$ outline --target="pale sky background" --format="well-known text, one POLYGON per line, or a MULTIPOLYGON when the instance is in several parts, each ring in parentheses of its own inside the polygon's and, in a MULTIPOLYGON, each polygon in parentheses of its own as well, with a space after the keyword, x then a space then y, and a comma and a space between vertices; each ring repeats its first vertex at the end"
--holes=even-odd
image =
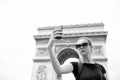
POLYGON ((77 24, 96 23, 102 22, 106 25, 104 27, 105 31, 108 31, 108 34, 106 46, 106 51, 108 59, 109 80, 120 80, 120 45, 120 15, 120 0, 8 0, 0 0, 0 80, 30 80, 31 78, 33 61, 32 60, 34 56, 35 50, 35 41, 33 37, 37 32, 37 28, 40 27, 46 26, 63 25, 77 24))

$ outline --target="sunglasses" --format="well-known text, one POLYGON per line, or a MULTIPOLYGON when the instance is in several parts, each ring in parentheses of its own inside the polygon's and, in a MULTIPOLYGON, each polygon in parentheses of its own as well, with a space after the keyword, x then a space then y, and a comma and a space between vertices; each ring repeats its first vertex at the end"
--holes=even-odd
POLYGON ((88 43, 84 43, 76 45, 76 48, 86 48, 88 45, 88 43))

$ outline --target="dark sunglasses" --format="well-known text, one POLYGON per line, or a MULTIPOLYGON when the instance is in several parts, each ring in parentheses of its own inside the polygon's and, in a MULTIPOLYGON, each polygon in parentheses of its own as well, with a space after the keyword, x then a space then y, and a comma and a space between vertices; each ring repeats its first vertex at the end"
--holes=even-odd
POLYGON ((76 45, 76 48, 84 48, 88 46, 88 43, 84 43, 76 45))

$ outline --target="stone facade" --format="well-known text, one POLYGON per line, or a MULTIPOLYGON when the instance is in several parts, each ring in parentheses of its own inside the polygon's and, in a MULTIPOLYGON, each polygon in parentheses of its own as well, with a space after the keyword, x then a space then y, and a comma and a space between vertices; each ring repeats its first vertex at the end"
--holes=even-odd
MULTIPOLYGON (((62 40, 60 40, 55 43, 55 49, 54 47, 55 53, 60 63, 61 64, 62 64, 69 58, 78 58, 77 51, 75 47, 75 45, 77 41, 80 37, 85 37, 90 38, 93 42, 93 51, 92 58, 94 61, 99 63, 103 65, 107 71, 107 60, 105 48, 107 33, 107 31, 104 31, 104 24, 102 23, 94 23, 92 24, 71 25, 63 25, 63 36, 62 40)), ((34 38, 36 41, 36 52, 34 56, 33 63, 32 80, 58 80, 56 79, 62 80, 61 75, 57 75, 54 71, 54 70, 50 61, 49 54, 47 50, 47 44, 49 40, 50 36, 51 32, 52 34, 53 29, 58 27, 60 26, 51 26, 49 27, 42 27, 38 28, 38 34, 34 36, 34 38)))

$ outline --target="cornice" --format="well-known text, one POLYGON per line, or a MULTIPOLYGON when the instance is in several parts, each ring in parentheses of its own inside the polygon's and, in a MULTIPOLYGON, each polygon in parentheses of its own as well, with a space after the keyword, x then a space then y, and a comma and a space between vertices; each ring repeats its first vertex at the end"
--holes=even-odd
POLYGON ((63 29, 66 29, 70 28, 68 29, 73 28, 79 28, 92 27, 103 27, 104 25, 102 22, 100 23, 94 23, 82 24, 70 25, 65 25, 53 26, 44 27, 40 27, 37 29, 38 31, 43 30, 52 30, 56 27, 63 26, 63 29))
MULTIPOLYGON (((38 62, 43 61, 41 62, 46 61, 50 61, 50 58, 48 57, 44 57, 46 58, 42 57, 40 58, 35 58, 32 60, 38 62)), ((93 58, 93 60, 98 61, 108 61, 108 58, 104 57, 99 57, 101 58, 95 57, 97 58, 93 58)))
MULTIPOLYGON (((63 37, 72 37, 85 36, 107 36, 107 33, 109 32, 105 31, 101 31, 97 32, 91 32, 77 33, 69 33, 63 34, 63 37)), ((51 37, 50 36, 50 34, 46 34, 48 35, 35 35, 34 38, 37 39, 43 39, 51 37)))
POLYGON ((48 57, 44 58, 42 57, 40 58, 34 58, 33 61, 38 62, 43 61, 41 62, 46 61, 50 61, 50 58, 48 57))
POLYGON ((101 58, 93 58, 93 60, 98 61, 108 61, 108 58, 103 58, 105 57, 101 58))

